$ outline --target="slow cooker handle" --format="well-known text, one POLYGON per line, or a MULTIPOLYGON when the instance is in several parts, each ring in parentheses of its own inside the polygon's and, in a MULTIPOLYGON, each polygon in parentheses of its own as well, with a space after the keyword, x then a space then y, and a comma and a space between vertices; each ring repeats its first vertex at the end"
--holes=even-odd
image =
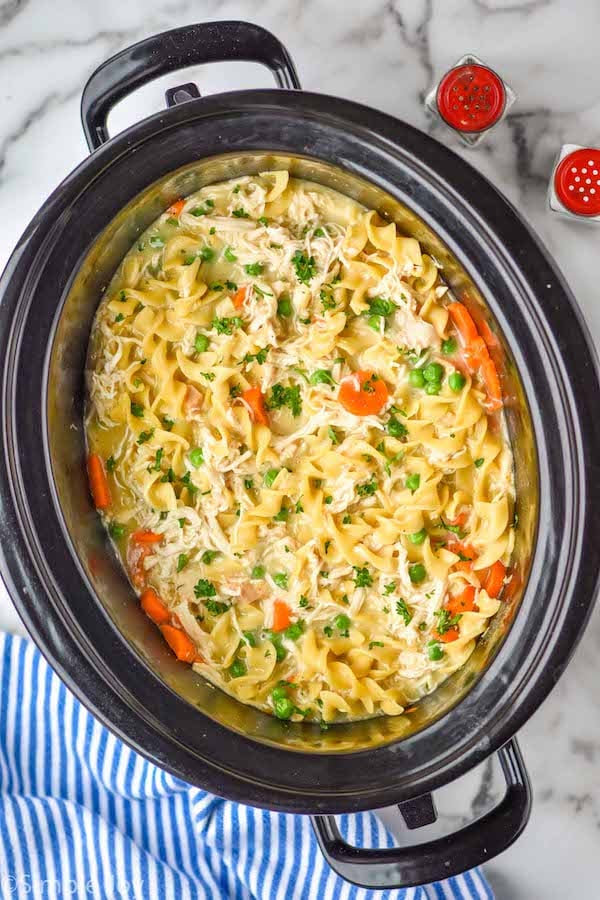
POLYGON ((312 822, 320 847, 329 865, 341 877, 361 887, 373 889, 407 888, 443 880, 484 863, 508 848, 522 832, 528 820, 531 806, 531 792, 529 780, 516 739, 512 738, 498 753, 507 786, 506 792, 499 804, 482 817, 452 834, 416 845, 386 849, 365 849, 353 847, 344 841, 333 816, 312 816, 312 822))
POLYGON ((109 139, 106 122, 109 112, 117 102, 144 84, 169 72, 195 65, 229 61, 250 61, 265 65, 271 71, 279 88, 299 90, 301 86, 292 60, 287 50, 273 34, 258 25, 240 21, 222 21, 185 26, 149 37, 121 51, 106 61, 94 71, 84 88, 81 105, 81 117, 86 140, 91 151, 98 148, 109 139))

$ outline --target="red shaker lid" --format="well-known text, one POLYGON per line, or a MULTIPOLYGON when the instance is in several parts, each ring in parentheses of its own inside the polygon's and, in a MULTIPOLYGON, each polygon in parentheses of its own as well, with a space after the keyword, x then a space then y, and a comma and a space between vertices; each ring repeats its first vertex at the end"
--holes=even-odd
POLYGON ((580 148, 570 153, 562 159, 557 168, 554 177, 554 186, 556 195, 564 207, 576 215, 591 216, 600 216, 600 149, 586 148, 580 148))
POLYGON ((446 122, 456 130, 468 132, 480 132, 489 128, 499 120, 503 113, 506 100, 506 92, 503 82, 495 72, 483 65, 474 64, 458 66, 450 70, 442 79, 437 90, 437 104, 439 112, 446 122))

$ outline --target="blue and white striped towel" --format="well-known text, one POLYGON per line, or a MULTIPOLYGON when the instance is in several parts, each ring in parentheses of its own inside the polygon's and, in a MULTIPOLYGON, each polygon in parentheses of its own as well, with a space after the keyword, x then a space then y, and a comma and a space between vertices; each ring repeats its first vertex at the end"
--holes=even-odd
MULTIPOLYGON (((494 896, 478 870, 425 888, 371 892, 356 888, 334 875, 323 860, 306 817, 275 813, 235 804, 188 785, 144 760, 103 728, 69 692, 30 641, 0 633, 0 898, 82 898, 158 900, 201 898, 208 900, 362 900, 366 898, 405 900, 488 900, 494 896)), ((365 846, 393 846, 392 838, 373 814, 341 817, 341 828, 348 841, 365 846)))

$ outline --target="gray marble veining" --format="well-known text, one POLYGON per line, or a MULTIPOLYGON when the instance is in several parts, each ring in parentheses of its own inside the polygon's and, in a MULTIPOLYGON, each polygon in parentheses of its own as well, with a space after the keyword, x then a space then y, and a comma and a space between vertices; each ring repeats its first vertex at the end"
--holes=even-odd
MULTIPOLYGON (((274 31, 290 49, 305 89, 346 97, 381 109, 427 131, 468 159, 510 198, 554 253, 583 310, 595 340, 600 344, 600 309, 595 268, 600 230, 561 219, 548 213, 544 196, 553 161, 563 141, 600 146, 600 90, 597 75, 600 5, 596 0, 309 0, 105 0, 101 3, 66 0, 0 0, 0 265, 4 263, 25 226, 43 200, 87 153, 79 122, 79 95, 88 75, 104 58, 148 34, 194 21, 241 18, 255 21, 274 31), (506 119, 475 151, 465 148, 449 131, 426 115, 422 100, 434 81, 464 52, 474 52, 503 74, 519 97, 506 119)), ((485 867, 499 900, 550 900, 598 896, 596 862, 600 833, 600 692, 597 687, 600 613, 597 609, 570 667, 550 697, 519 736, 535 789, 535 809, 526 833, 515 846, 485 867)), ((490 762, 440 793, 441 823, 447 828, 488 807, 500 789, 496 763, 490 762)), ((249 86, 270 86, 269 74, 255 66, 238 64, 186 72, 185 80, 197 80, 203 93, 249 86)), ((113 132, 161 107, 165 87, 179 82, 175 75, 142 89, 120 105, 109 122, 113 132)), ((6 596, 0 595, 0 628, 23 630, 6 596)))

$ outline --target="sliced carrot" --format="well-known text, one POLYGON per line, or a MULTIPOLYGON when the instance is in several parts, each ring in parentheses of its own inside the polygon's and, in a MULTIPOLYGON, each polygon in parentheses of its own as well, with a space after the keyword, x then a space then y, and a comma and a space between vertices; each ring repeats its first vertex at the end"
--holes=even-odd
POLYGON ((464 526, 468 518, 468 513, 463 511, 457 515, 454 519, 446 519, 447 523, 453 526, 457 526, 461 527, 464 526))
POLYGON ((172 205, 168 207, 167 211, 171 216, 178 217, 181 213, 185 204, 185 199, 180 199, 175 201, 172 205))
POLYGON ((502 589, 506 573, 506 566, 498 559, 493 565, 485 570, 485 573, 482 573, 482 586, 491 598, 497 598, 502 589))
POLYGON ((385 382, 371 371, 365 370, 359 370, 342 379, 338 396, 339 401, 348 412, 358 416, 377 415, 386 405, 388 398, 388 390, 385 382))
POLYGON ((491 329, 487 322, 484 318, 481 318, 477 326, 480 334, 489 350, 499 347, 499 341, 497 337, 491 329))
POLYGON ((445 608, 452 617, 465 612, 478 611, 478 607, 475 601, 476 588, 471 585, 467 585, 460 594, 454 597, 450 597, 445 604, 445 608))
POLYGON ((491 411, 495 411, 501 408, 503 404, 501 385, 496 367, 488 353, 481 361, 480 374, 485 386, 488 398, 487 408, 491 411))
POLYGON ((157 543, 163 540, 164 535, 147 530, 138 530, 132 534, 132 540, 141 544, 152 544, 157 543))
POLYGON ((283 601, 279 600, 275 600, 273 607, 273 631, 278 632, 283 630, 289 626, 291 622, 291 611, 289 606, 283 601))
POLYGON ((258 423, 268 425, 269 421, 265 405, 264 396, 259 387, 254 387, 246 390, 242 394, 242 398, 250 407, 253 420, 258 423))
POLYGON ((477 553, 473 546, 463 542, 457 539, 449 538, 447 542, 447 548, 452 552, 467 558, 461 561, 467 561, 471 562, 477 559, 478 554, 477 553))
POLYGON ((170 619, 170 613, 168 609, 156 593, 152 588, 148 588, 141 594, 140 601, 141 607, 148 617, 154 622, 159 625, 168 623, 170 619))
POLYGON ((457 626, 453 626, 448 629, 442 633, 441 633, 434 629, 433 634, 434 639, 444 643, 449 643, 454 641, 458 639, 459 635, 459 630, 457 626))
POLYGON ((470 314, 467 309, 462 303, 454 302, 447 307, 450 316, 460 336, 464 346, 468 346, 479 337, 475 324, 470 314))
POLYGON ((464 348, 464 357, 469 369, 470 373, 475 373, 480 367, 485 359, 490 357, 485 343, 481 337, 477 336, 469 345, 464 348))
POLYGON ((110 504, 111 500, 107 477, 105 472, 103 460, 98 454, 93 453, 88 456, 88 473, 91 491, 94 502, 97 509, 106 509, 110 504))
POLYGON ((236 290, 234 294, 231 297, 233 304, 237 309, 241 309, 245 303, 248 291, 249 285, 244 285, 236 290))
POLYGON ((185 632, 168 624, 164 624, 159 627, 166 641, 175 654, 178 660, 189 663, 197 662, 197 652, 194 644, 185 632))

